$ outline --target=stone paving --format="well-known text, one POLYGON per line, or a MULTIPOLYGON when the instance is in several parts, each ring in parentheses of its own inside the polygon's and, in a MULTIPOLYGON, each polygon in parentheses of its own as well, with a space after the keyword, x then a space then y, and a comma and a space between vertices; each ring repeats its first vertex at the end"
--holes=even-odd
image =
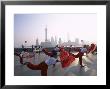
MULTIPOLYGON (((48 76, 96 76, 97 74, 97 55, 89 55, 88 57, 84 56, 83 57, 83 62, 85 65, 85 67, 81 68, 79 65, 79 60, 77 57, 76 59, 70 66, 66 68, 62 68, 61 65, 61 64, 62 63, 58 62, 55 67, 51 66, 49 66, 48 71, 48 76)), ((41 76, 40 72, 42 71, 39 70, 32 70, 27 67, 28 66, 22 65, 19 63, 19 57, 15 56, 14 61, 14 75, 17 76, 41 76)), ((40 55, 38 54, 35 55, 35 58, 32 59, 32 63, 37 64, 38 64, 47 58, 48 58, 48 56, 42 53, 40 55)))

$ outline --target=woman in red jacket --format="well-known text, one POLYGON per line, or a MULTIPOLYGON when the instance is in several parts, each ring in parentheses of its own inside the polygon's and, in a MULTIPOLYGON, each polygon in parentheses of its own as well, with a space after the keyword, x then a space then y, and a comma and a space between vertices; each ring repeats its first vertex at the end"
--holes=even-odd
POLYGON ((60 58, 62 66, 62 68, 68 67, 75 59, 75 57, 70 53, 63 48, 60 48, 60 58))

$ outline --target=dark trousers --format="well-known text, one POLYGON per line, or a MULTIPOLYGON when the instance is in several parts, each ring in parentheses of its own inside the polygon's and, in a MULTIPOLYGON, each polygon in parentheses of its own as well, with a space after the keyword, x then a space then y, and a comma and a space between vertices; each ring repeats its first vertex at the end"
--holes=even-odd
POLYGON ((72 55, 76 58, 79 58, 79 62, 82 67, 82 56, 85 54, 80 52, 76 55, 72 55))
POLYGON ((82 67, 82 57, 79 57, 79 62, 82 67))

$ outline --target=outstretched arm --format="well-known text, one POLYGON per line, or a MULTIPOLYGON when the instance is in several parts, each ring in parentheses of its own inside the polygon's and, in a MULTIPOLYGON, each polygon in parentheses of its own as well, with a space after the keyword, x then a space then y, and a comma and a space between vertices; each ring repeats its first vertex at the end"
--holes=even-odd
POLYGON ((17 56, 20 58, 20 63, 23 64, 23 58, 19 55, 21 54, 15 53, 13 54, 17 56))
POLYGON ((39 69, 38 65, 33 64, 29 62, 25 62, 24 65, 27 65, 27 67, 33 70, 39 70, 39 69))
POLYGON ((72 56, 74 56, 76 58, 80 57, 79 56, 79 52, 77 55, 72 54, 72 56))

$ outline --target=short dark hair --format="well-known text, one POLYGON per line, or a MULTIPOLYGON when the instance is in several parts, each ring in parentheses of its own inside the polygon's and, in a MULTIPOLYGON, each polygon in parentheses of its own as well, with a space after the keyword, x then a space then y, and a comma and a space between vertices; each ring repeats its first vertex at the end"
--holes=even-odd
POLYGON ((58 47, 58 45, 55 46, 58 47))
POLYGON ((85 48, 88 46, 86 45, 82 46, 85 48))
POLYGON ((57 58, 57 51, 56 50, 52 50, 52 54, 51 57, 53 57, 57 58))

